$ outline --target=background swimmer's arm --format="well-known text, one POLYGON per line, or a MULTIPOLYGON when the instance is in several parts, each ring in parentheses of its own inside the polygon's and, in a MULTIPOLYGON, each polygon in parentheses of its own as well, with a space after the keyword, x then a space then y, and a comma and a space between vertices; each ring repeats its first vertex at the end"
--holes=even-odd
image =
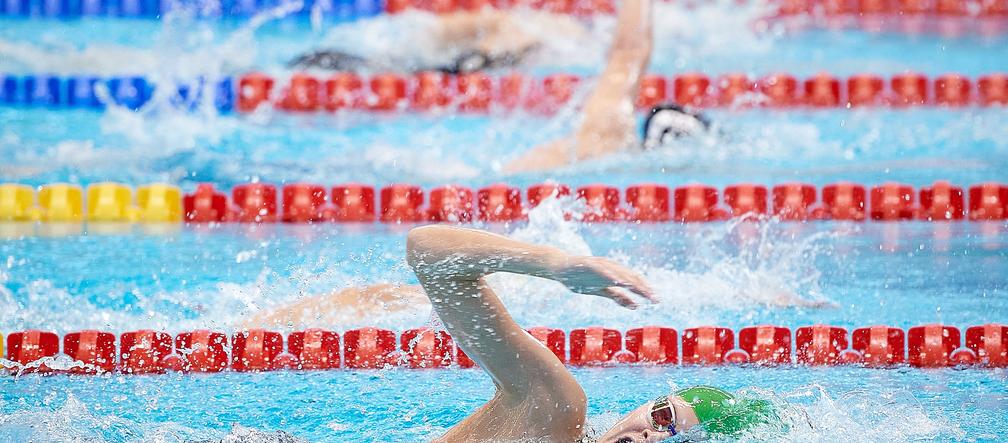
POLYGON ((583 109, 584 118, 576 134, 576 153, 578 161, 619 151, 639 142, 634 111, 640 80, 649 64, 653 46, 651 0, 624 0, 621 7, 615 37, 611 47, 607 64, 583 109))
POLYGON ((609 54, 607 64, 582 109, 582 120, 575 134, 571 137, 534 148, 505 166, 504 172, 516 172, 548 170, 565 165, 572 160, 579 161, 619 151, 639 142, 636 132, 636 119, 634 115, 634 105, 638 92, 640 79, 649 64, 653 44, 651 0, 624 0, 620 9, 616 32, 609 54))
POLYGON ((489 57, 498 57, 508 54, 521 54, 529 50, 538 44, 538 39, 524 30, 515 20, 520 20, 522 16, 516 16, 515 12, 493 9, 484 9, 475 12, 461 11, 440 16, 440 37, 442 46, 476 49, 489 57))
POLYGON ((631 293, 654 300, 650 289, 639 274, 603 258, 572 256, 554 248, 523 243, 490 233, 469 229, 434 225, 411 229, 407 241, 407 260, 416 273, 435 310, 451 334, 466 353, 491 375, 502 393, 519 398, 529 395, 544 396, 567 396, 566 401, 572 396, 583 398, 583 392, 563 365, 550 351, 524 331, 512 318, 500 300, 484 280, 485 276, 499 271, 530 275, 559 281, 575 292, 606 297, 630 308, 637 305, 631 293))
POLYGON ((488 32, 493 32, 504 18, 505 11, 489 9, 474 12, 462 11, 437 16, 440 26, 440 36, 443 42, 449 45, 467 44, 477 39, 482 35, 488 32))

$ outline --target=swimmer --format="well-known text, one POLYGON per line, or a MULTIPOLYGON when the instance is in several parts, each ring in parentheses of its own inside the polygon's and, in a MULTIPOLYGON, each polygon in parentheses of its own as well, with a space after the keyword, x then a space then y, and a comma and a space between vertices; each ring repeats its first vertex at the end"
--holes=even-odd
POLYGON ((638 94, 640 80, 649 65, 653 44, 651 0, 623 0, 619 13, 617 27, 605 67, 581 110, 580 122, 572 136, 533 148, 504 166, 504 172, 513 173, 550 170, 576 162, 600 157, 623 151, 655 149, 677 138, 709 131, 710 123, 704 116, 674 104, 660 105, 651 110, 641 135, 636 133, 635 101, 638 94))
POLYGON ((410 66, 416 71, 439 71, 451 74, 462 74, 485 70, 518 66, 532 58, 549 42, 545 38, 570 41, 585 41, 590 34, 583 24, 567 15, 531 10, 500 10, 487 8, 479 11, 462 11, 428 17, 424 15, 422 20, 405 24, 404 28, 417 28, 420 23, 427 24, 421 35, 406 34, 399 36, 402 46, 415 49, 401 54, 355 54, 347 50, 321 49, 305 53, 288 63, 288 67, 295 69, 317 69, 356 72, 372 72, 401 70, 403 66, 410 66), (442 59, 419 61, 414 59, 423 52, 436 54, 442 59))
POLYGON ((632 411, 599 437, 586 425, 586 394, 561 361, 537 340, 526 333, 514 320, 485 278, 498 272, 528 275, 558 281, 574 292, 608 298, 629 309, 635 309, 641 301, 658 302, 642 275, 604 258, 572 255, 551 247, 528 244, 483 231, 439 225, 411 229, 407 238, 407 260, 422 285, 381 285, 348 289, 329 295, 304 299, 277 311, 262 313, 247 322, 245 327, 261 327, 266 324, 298 327, 345 322, 373 315, 380 311, 400 312, 432 307, 457 344, 492 377, 497 389, 492 399, 435 441, 543 441, 656 442, 681 433, 705 433, 707 437, 733 438, 757 426, 782 423, 771 404, 762 400, 742 398, 713 387, 698 386, 661 395, 632 411))
MULTIPOLYGON (((498 272, 522 274, 558 281, 575 293, 609 298, 623 307, 635 310, 641 301, 658 302, 642 276, 605 258, 569 255, 555 248, 528 244, 483 231, 438 225, 413 228, 407 236, 407 261, 416 274, 434 310, 456 342, 493 379, 496 389, 494 397, 435 441, 442 442, 497 441, 592 441, 585 426, 587 400, 583 390, 561 361, 549 350, 517 324, 484 278, 498 272)), ((710 435, 734 436, 775 419, 768 402, 739 399, 716 388, 699 386, 663 395, 636 408, 596 441, 605 442, 656 442, 700 426, 710 435)))

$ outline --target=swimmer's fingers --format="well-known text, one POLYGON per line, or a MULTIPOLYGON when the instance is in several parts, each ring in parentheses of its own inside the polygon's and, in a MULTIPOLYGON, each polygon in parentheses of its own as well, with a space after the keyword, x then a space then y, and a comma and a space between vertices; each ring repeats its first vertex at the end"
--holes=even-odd
POLYGON ((636 272, 630 269, 614 263, 612 263, 612 269, 614 273, 611 277, 614 285, 646 299, 654 303, 660 302, 655 295, 653 290, 643 276, 636 272))
POLYGON ((635 309, 638 307, 638 303, 630 296, 623 292, 624 290, 617 287, 604 288, 604 296, 611 299, 622 306, 631 309, 635 309))
POLYGON ((618 282, 618 286, 646 299, 653 303, 658 303, 659 301, 653 290, 647 282, 640 274, 632 273, 623 280, 618 282))
POLYGON ((658 301, 649 285, 640 274, 624 266, 610 260, 599 257, 572 257, 552 278, 564 284, 573 292, 611 298, 625 306, 638 305, 632 296, 638 296, 654 302, 658 301))

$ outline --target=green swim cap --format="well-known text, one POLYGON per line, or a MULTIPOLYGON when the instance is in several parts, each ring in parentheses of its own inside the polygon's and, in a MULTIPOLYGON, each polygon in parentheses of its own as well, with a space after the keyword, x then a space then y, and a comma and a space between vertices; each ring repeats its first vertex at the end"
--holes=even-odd
POLYGON ((677 391, 675 394, 691 405, 700 423, 710 437, 735 437, 754 427, 774 421, 776 416, 770 403, 764 400, 744 399, 736 399, 733 395, 717 388, 706 386, 698 386, 677 391))

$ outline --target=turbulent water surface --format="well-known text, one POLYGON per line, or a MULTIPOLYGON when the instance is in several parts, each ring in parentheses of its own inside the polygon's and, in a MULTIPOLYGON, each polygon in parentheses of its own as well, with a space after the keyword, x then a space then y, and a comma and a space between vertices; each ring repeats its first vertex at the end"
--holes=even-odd
MULTIPOLYGON (((162 93, 138 112, 0 108, 0 180, 37 185, 61 181, 83 184, 113 179, 134 185, 165 180, 191 191, 197 182, 213 182, 223 189, 242 182, 411 182, 428 187, 448 183, 477 187, 501 180, 521 187, 551 178, 573 185, 600 182, 620 186, 643 182, 708 184, 855 181, 871 184, 894 180, 920 186, 942 178, 964 185, 985 181, 1008 182, 1008 112, 1004 109, 710 110, 717 131, 650 152, 619 155, 544 174, 504 175, 501 165, 533 146, 564 136, 577 122, 577 100, 553 117, 522 113, 391 115, 347 113, 292 116, 265 109, 250 115, 219 115, 208 101, 193 111, 176 109, 162 93)), ((531 242, 551 244, 573 253, 607 255, 646 275, 662 302, 629 312, 606 300, 571 294, 556 284, 510 275, 495 275, 490 282, 522 325, 631 327, 658 324, 681 328, 712 323, 735 328, 769 322, 794 327, 822 322, 851 328, 879 323, 902 327, 938 322, 959 326, 1008 321, 1008 227, 1003 223, 843 223, 729 222, 698 225, 584 225, 565 221, 564 213, 581 210, 574 201, 551 201, 532 212, 528 222, 487 228, 531 242)), ((221 226, 217 227, 4 224, 0 226, 0 332, 39 328, 64 333, 89 328, 120 332, 144 327, 178 332, 199 327, 232 332, 258 312, 348 287, 378 283, 411 284, 417 282, 404 262, 404 227, 329 225, 221 226)), ((0 379, 0 441, 130 442, 149 441, 421 441, 439 435, 492 395, 492 384, 480 370, 390 370, 354 372, 82 377, 24 375, 0 379)), ((1008 381, 1003 370, 918 370, 914 369, 624 367, 573 371, 590 397, 589 419, 594 430, 604 430, 627 410, 670 389, 704 382, 773 400, 785 417, 786 428, 762 429, 746 439, 760 441, 997 441, 1007 434, 1008 381)), ((338 25, 289 17, 281 8, 248 21, 205 21, 179 13, 160 21, 88 19, 68 22, 0 19, 0 72, 141 76, 166 84, 258 70, 285 78, 285 64, 301 52, 321 47, 435 63, 444 57, 428 39, 434 17, 415 12, 338 25)), ((887 75, 913 69, 933 76, 950 71, 974 76, 1008 69, 1008 48, 1004 34, 916 35, 890 27, 883 32, 794 28, 765 20, 769 6, 722 1, 691 8, 669 3, 657 4, 652 71, 671 75, 682 71, 814 74, 822 70, 842 76, 864 71, 887 75)), ((589 77, 577 94, 582 99, 603 60, 614 23, 610 16, 584 21, 578 37, 548 35, 542 54, 521 69, 531 73, 575 72, 589 77)), ((340 330, 366 325, 396 329, 437 324, 425 303, 414 303, 400 310, 330 317, 318 325, 340 330)))

